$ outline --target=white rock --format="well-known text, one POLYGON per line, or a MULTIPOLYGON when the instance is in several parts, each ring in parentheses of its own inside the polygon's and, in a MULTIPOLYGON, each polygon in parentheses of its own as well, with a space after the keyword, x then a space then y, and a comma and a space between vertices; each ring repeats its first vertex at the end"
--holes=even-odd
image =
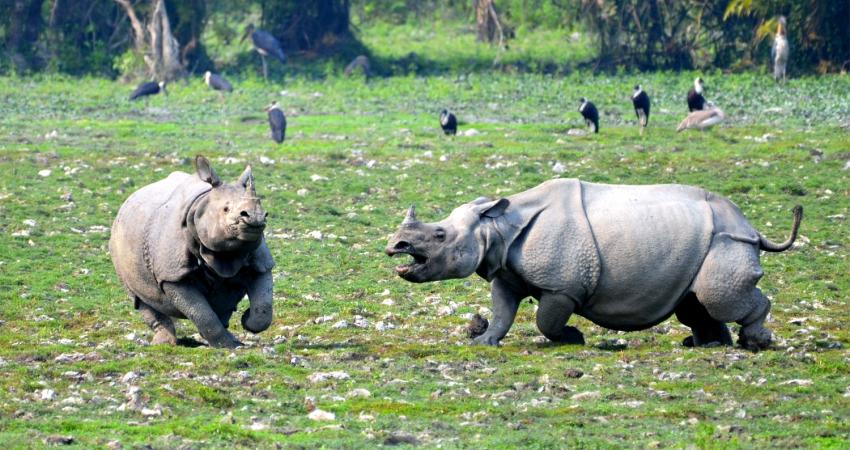
POLYGON ((354 321, 353 325, 356 327, 361 328, 368 328, 370 324, 369 320, 361 316, 357 315, 355 316, 354 317, 354 321))
POLYGON ((42 391, 41 389, 39 396, 40 400, 45 401, 51 401, 55 400, 56 396, 56 392, 52 389, 43 389, 42 391))
POLYGON ((296 191, 296 194, 299 196, 307 196, 309 192, 306 188, 301 188, 296 191))
POLYGON ((481 134, 479 131, 473 128, 471 128, 458 133, 462 136, 475 136, 481 134))
POLYGON ((52 172, 51 170, 47 169, 43 169, 42 171, 41 169, 38 173, 39 176, 45 178, 50 176, 52 172))
POLYGON ((597 399, 601 397, 601 393, 598 391, 587 391, 575 394, 571 398, 571 400, 578 401, 584 400, 597 399))
POLYGON ((424 153, 423 151, 422 157, 427 158, 433 158, 433 152, 431 151, 425 151, 424 153))
POLYGON ((587 131, 579 129, 572 129, 568 130, 567 135, 572 136, 582 136, 587 134, 587 131))
POLYGON ((260 156, 259 160, 261 164, 267 165, 271 165, 275 164, 275 160, 267 157, 265 156, 260 156))
POLYGON ((557 174, 561 174, 565 172, 566 170, 566 166, 560 162, 556 162, 552 167, 552 171, 557 174))
POLYGON ((345 320, 341 320, 332 325, 332 329, 337 329, 346 328, 350 326, 349 322, 345 320))
POLYGON ((442 155, 439 157, 439 161, 444 162, 448 161, 448 156, 446 155, 442 155))
POLYGON ((334 371, 330 372, 316 372, 312 374, 307 377, 308 381, 315 384, 326 381, 331 379, 338 380, 345 380, 350 379, 350 375, 345 372, 341 371, 334 371))
POLYGON ((314 319, 313 321, 315 324, 319 324, 332 321, 332 320, 336 318, 336 314, 330 314, 332 315, 321 316, 314 319))
POLYGON ((313 182, 323 181, 327 181, 328 179, 327 177, 316 174, 314 174, 310 177, 313 182))
POLYGON ((133 382, 139 378, 140 376, 138 373, 131 371, 125 374, 121 379, 121 383, 129 384, 133 382))
POLYGON ((387 306, 393 306, 395 303, 393 299, 389 298, 382 301, 381 304, 387 306))
POLYGON ((152 408, 142 408, 140 412, 141 412, 142 416, 149 417, 161 416, 163 412, 162 411, 161 407, 157 406, 156 406, 152 408))
POLYGON ((378 331, 385 331, 397 328, 392 323, 380 321, 375 324, 375 329, 378 331))
POLYGON ((322 240, 324 236, 322 232, 318 230, 314 230, 307 233, 307 236, 315 240, 322 240))
POLYGON ((37 226, 37 222, 35 220, 31 219, 27 219, 23 221, 24 224, 32 228, 37 226))
POLYGON ((792 379, 777 384, 781 386, 786 385, 807 386, 814 385, 813 380, 809 379, 792 379))
POLYGON ((367 398, 371 396, 371 392, 369 390, 362 388, 357 388, 352 390, 347 393, 347 397, 350 398, 356 397, 367 398))
POLYGON ((320 409, 316 409, 308 414, 308 418, 315 421, 331 421, 335 420, 335 414, 330 412, 325 411, 320 409))

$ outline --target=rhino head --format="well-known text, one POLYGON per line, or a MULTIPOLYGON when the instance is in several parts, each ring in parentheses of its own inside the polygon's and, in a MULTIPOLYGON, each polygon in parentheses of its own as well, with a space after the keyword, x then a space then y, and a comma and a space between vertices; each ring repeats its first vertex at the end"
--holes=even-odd
POLYGON ((202 245, 202 253, 206 250, 214 252, 242 252, 254 250, 261 244, 268 214, 263 208, 256 193, 251 166, 247 166, 239 178, 233 183, 223 183, 211 166, 208 160, 202 156, 198 156, 195 162, 198 178, 212 186, 211 190, 197 201, 190 216, 193 223, 195 235, 202 245))
POLYGON ((389 241, 385 251, 390 256, 407 255, 411 258, 410 262, 395 267, 396 273, 405 280, 416 283, 456 278, 465 278, 475 272, 486 253, 486 240, 481 235, 482 221, 486 218, 496 218, 501 216, 509 204, 508 199, 490 200, 482 197, 472 202, 460 206, 452 211, 448 218, 436 223, 423 223, 416 218, 414 205, 410 207, 403 222, 398 230, 389 241))

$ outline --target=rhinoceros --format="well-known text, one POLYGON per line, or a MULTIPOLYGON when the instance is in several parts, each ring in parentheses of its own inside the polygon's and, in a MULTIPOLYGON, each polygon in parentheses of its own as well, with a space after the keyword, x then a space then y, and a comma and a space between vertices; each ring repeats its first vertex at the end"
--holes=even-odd
POLYGON ((271 272, 274 262, 263 236, 267 216, 256 193, 251 166, 247 166, 235 183, 223 183, 206 158, 199 156, 195 160, 196 174, 174 172, 164 179, 144 187, 132 194, 122 205, 112 226, 109 249, 118 276, 146 324, 154 331, 153 344, 173 344, 177 342, 172 318, 188 318, 196 325, 201 335, 211 346, 232 348, 241 344, 228 330, 229 320, 239 301, 247 294, 251 305, 242 315, 242 326, 253 334, 265 330, 271 324, 273 283, 271 272))
POLYGON ((740 323, 739 344, 755 351, 769 346, 772 334, 763 325, 771 303, 756 285, 763 273, 759 260, 760 250, 780 253, 793 245, 802 219, 802 207, 796 205, 791 236, 781 244, 773 243, 753 228, 736 205, 729 200, 702 189, 684 185, 609 185, 584 182, 574 179, 556 179, 510 197, 492 200, 483 197, 454 209, 447 219, 434 223, 419 222, 412 205, 399 229, 390 239, 385 251, 390 256, 409 254, 410 262, 394 267, 400 278, 417 283, 463 277, 476 273, 491 283, 493 317, 484 333, 474 338, 478 344, 498 345, 510 329, 522 299, 531 296, 539 301, 535 322, 543 335, 554 342, 584 344, 582 332, 565 324, 575 313, 605 328, 628 331, 650 328, 674 314, 693 332, 683 343, 689 346, 732 345, 726 322, 740 323))

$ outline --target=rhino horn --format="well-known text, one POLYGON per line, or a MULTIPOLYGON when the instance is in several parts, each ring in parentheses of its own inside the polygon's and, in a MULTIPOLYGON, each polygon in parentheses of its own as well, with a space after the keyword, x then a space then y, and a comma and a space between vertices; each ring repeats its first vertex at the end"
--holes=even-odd
POLYGON ((415 215, 415 205, 411 205, 408 210, 405 217, 404 222, 403 220, 402 225, 409 225, 417 223, 418 221, 415 215))
POLYGON ((245 197, 256 197, 256 193, 254 179, 251 166, 249 164, 242 174, 239 179, 239 183, 243 185, 246 189, 245 197))

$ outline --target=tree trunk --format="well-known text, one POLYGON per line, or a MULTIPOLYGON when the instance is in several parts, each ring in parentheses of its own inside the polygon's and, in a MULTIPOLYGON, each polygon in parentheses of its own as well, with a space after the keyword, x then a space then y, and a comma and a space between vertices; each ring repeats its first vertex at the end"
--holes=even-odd
POLYGON ((6 47, 13 66, 20 71, 27 71, 31 66, 30 62, 34 59, 33 51, 35 43, 38 39, 45 23, 41 16, 41 8, 44 0, 13 0, 6 39, 6 47))
POLYGON ((143 57, 147 68, 147 76, 160 81, 169 81, 184 76, 186 71, 180 60, 180 45, 173 35, 164 0, 154 0, 153 10, 150 15, 149 23, 146 30, 139 19, 132 4, 127 0, 114 0, 124 8, 133 28, 135 48, 143 57))
POLYGON ((504 35, 501 23, 495 8, 494 0, 473 0, 473 7, 476 12, 477 38, 479 42, 497 43, 501 47, 504 41, 504 35))

